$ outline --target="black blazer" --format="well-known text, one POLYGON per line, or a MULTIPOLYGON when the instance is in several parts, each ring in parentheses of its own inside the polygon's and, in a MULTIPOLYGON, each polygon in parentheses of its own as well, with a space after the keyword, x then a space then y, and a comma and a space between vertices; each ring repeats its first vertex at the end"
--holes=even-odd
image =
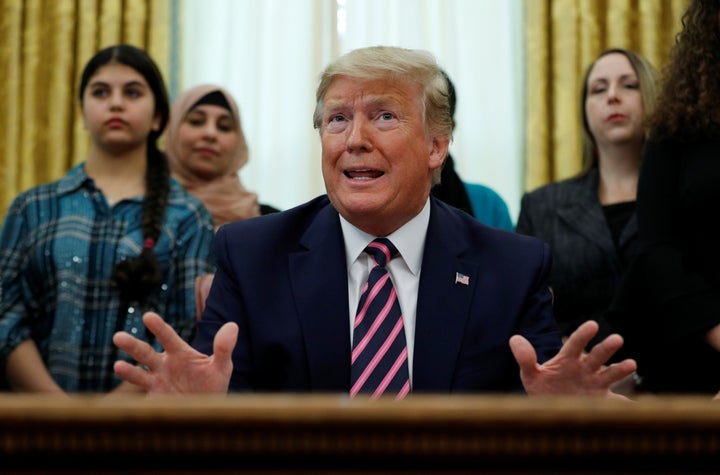
POLYGON ((595 319, 601 326, 594 343, 615 331, 603 316, 609 306, 622 276, 629 262, 639 251, 639 244, 637 218, 634 212, 622 231, 616 246, 597 196, 599 171, 594 167, 588 174, 543 186, 523 196, 516 231, 523 234, 539 237, 551 245, 554 258, 550 281, 554 294, 554 312, 563 334, 568 335, 587 319, 595 319))
POLYGON ((681 138, 658 139, 652 136, 646 143, 638 185, 638 225, 641 238, 641 251, 626 273, 608 317, 619 329, 625 340, 625 347, 637 361, 645 390, 662 393, 699 393, 714 394, 720 390, 720 353, 705 341, 707 331, 720 323, 720 249, 715 223, 720 197, 720 190, 717 185, 720 180, 720 138, 688 140, 681 138))

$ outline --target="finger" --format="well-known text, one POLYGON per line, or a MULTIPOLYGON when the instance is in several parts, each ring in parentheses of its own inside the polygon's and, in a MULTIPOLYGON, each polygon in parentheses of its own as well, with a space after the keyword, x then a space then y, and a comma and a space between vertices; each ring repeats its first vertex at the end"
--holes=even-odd
POLYGON ((158 362, 158 358, 159 354, 147 343, 123 331, 113 334, 113 343, 120 349, 126 352, 137 362, 150 368, 155 368, 158 362))
POLYGON ((238 325, 233 322, 228 322, 219 329, 215 337, 213 345, 213 351, 214 357, 220 361, 224 361, 226 362, 231 361, 232 353, 236 344, 239 330, 238 325))
POLYGON ((583 353, 588 344, 596 334, 599 328, 597 322, 589 320, 579 326, 567 339, 563 345, 559 353, 566 357, 579 358, 583 353))
POLYGON ((188 349, 189 345, 185 342, 169 324, 167 324, 159 314, 152 312, 146 312, 143 316, 143 322, 151 333, 155 336, 165 352, 170 353, 179 352, 188 349))
POLYGON ((632 359, 627 359, 608 366, 602 370, 600 374, 601 378, 601 384, 604 386, 609 387, 613 384, 629 376, 637 370, 637 363, 632 359))
POLYGON ((591 349, 586 358, 586 363, 590 369, 597 370, 601 367, 606 364, 609 359, 623 346, 623 338, 617 334, 611 334, 591 349))
POLYGON ((141 387, 148 391, 152 383, 152 379, 148 372, 142 368, 121 360, 122 361, 116 361, 114 365, 114 372, 124 380, 141 387))
POLYGON ((527 339, 520 335, 513 335, 509 341, 510 347, 514 357, 520 367, 521 371, 532 371, 535 369, 537 362, 537 358, 535 350, 527 339))
POLYGON ((628 396, 610 391, 610 393, 606 396, 611 399, 621 400, 627 402, 634 402, 634 400, 629 398, 628 396))

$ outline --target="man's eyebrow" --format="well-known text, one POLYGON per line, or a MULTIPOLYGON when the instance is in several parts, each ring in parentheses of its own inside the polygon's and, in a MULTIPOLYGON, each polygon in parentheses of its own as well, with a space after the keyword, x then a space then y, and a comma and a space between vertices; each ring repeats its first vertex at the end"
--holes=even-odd
POLYGON ((335 100, 330 99, 332 100, 326 100, 324 103, 324 108, 330 110, 337 110, 345 107, 345 101, 335 100))
MULTIPOLYGON (((384 96, 370 96, 360 101, 363 105, 371 107, 382 107, 396 105, 400 103, 400 102, 390 97, 384 96)), ((325 106, 327 110, 336 110, 348 107, 346 101, 338 100, 332 100, 332 99, 325 102, 325 106)))
POLYGON ((380 95, 382 96, 368 96, 366 103, 371 106, 385 106, 401 104, 399 103, 401 102, 390 96, 380 95))

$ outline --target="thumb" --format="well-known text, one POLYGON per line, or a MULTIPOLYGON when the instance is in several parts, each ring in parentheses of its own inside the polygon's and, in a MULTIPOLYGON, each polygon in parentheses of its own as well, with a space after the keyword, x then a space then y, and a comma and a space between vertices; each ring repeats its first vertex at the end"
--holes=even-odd
POLYGON ((215 358, 225 361, 230 360, 233 351, 237 341, 239 329, 238 325, 233 322, 228 322, 219 329, 214 339, 213 346, 213 353, 215 358))
POLYGON ((535 350, 527 339, 520 335, 513 335, 509 341, 511 351, 521 370, 526 371, 531 371, 535 366, 537 362, 537 356, 535 350))

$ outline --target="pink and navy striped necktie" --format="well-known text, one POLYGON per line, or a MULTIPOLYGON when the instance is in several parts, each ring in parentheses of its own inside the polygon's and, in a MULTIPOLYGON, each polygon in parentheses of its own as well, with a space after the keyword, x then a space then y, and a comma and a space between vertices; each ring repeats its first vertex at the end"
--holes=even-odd
POLYGON ((377 398, 384 394, 394 395, 396 399, 403 399, 410 391, 407 347, 402 314, 393 284, 385 265, 399 253, 394 245, 386 238, 377 238, 365 248, 365 252, 373 257, 375 264, 362 291, 354 324, 350 394, 352 398, 361 393, 369 393, 371 398, 377 398))

